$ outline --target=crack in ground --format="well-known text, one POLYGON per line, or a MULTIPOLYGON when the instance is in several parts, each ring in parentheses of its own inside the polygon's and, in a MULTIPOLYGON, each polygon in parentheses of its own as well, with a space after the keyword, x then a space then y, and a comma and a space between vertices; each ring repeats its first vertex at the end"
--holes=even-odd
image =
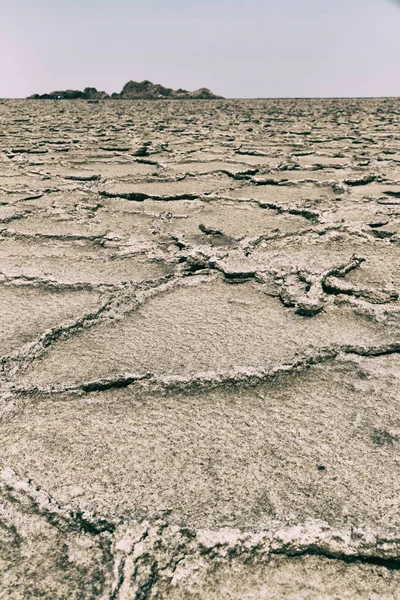
POLYGON ((229 570, 239 564, 251 564, 258 569, 267 564, 272 556, 283 556, 294 559, 304 556, 319 556, 349 564, 360 563, 379 566, 391 571, 400 569, 400 538, 395 531, 374 530, 363 527, 334 528, 324 521, 309 519, 299 524, 272 520, 266 528, 256 532, 225 528, 217 530, 194 529, 172 525, 156 515, 144 521, 127 520, 120 517, 111 519, 59 503, 44 490, 30 479, 21 478, 9 467, 0 471, 0 491, 8 502, 16 503, 23 512, 33 513, 60 531, 68 539, 71 534, 78 533, 98 539, 104 553, 105 562, 102 566, 105 578, 103 599, 116 600, 162 597, 162 593, 175 581, 190 579, 192 572, 201 569, 203 576, 213 572, 216 566, 229 570))
POLYGON ((35 386, 28 388, 14 384, 8 387, 9 392, 23 396, 31 396, 39 394, 46 396, 61 395, 66 393, 77 394, 86 394, 134 386, 138 386, 148 393, 180 393, 193 394, 199 391, 204 392, 219 388, 254 387, 264 383, 275 381, 279 378, 305 371, 314 365, 325 363, 347 355, 355 355, 365 357, 377 357, 400 354, 400 341, 373 346, 339 345, 334 344, 320 349, 314 353, 306 353, 295 361, 267 368, 263 367, 236 366, 226 370, 218 371, 196 372, 179 375, 165 375, 148 372, 132 374, 128 373, 77 384, 68 384, 61 386, 52 385, 46 388, 35 386))

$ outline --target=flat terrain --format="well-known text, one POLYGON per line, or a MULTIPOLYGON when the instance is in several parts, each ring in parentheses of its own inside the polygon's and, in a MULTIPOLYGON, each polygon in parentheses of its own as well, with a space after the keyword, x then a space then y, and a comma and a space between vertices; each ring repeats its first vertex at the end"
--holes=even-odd
POLYGON ((0 101, 0 600, 33 598, 85 600, 217 599, 400 599, 400 100, 301 100, 244 101, 0 101))

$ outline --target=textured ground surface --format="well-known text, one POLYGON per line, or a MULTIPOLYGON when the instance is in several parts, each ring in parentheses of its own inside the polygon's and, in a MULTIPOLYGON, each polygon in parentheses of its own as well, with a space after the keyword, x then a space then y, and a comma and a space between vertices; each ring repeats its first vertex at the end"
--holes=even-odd
POLYGON ((400 599, 400 135, 399 100, 281 100, 277 101, 117 102, 3 101, 0 110, 0 600, 28 598, 126 600, 164 599, 400 599))

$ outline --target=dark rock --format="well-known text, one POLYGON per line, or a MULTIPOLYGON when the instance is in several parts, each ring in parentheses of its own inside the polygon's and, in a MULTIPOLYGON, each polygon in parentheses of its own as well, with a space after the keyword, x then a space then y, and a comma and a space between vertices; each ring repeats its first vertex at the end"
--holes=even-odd
POLYGON ((53 91, 49 94, 40 95, 36 93, 27 99, 65 99, 69 100, 78 99, 93 100, 116 99, 143 99, 147 100, 152 99, 218 99, 223 98, 214 94, 207 88, 202 88, 192 92, 182 89, 174 90, 171 88, 167 88, 159 84, 154 84, 147 80, 141 82, 129 81, 123 88, 120 94, 113 92, 111 96, 103 91, 99 91, 95 88, 85 88, 83 92, 78 90, 53 91))
POLYGON ((110 97, 107 93, 103 91, 99 91, 95 88, 85 88, 84 93, 83 91, 83 96, 85 99, 96 100, 106 99, 110 97))
POLYGON ((120 95, 121 99, 194 99, 216 99, 221 97, 215 95, 209 90, 206 88, 202 88, 193 92, 190 92, 183 89, 174 90, 170 88, 166 88, 161 85, 145 80, 146 81, 140 82, 129 81, 124 87, 120 95))
POLYGON ((207 88, 201 88, 193 92, 189 92, 188 94, 190 98, 199 99, 221 99, 224 97, 215 95, 207 88))
POLYGON ((110 97, 107 93, 103 91, 99 91, 95 88, 86 88, 83 92, 78 90, 74 90, 54 91, 49 94, 42 94, 44 95, 34 94, 27 99, 62 99, 71 100, 75 99, 96 100, 105 99, 110 97))

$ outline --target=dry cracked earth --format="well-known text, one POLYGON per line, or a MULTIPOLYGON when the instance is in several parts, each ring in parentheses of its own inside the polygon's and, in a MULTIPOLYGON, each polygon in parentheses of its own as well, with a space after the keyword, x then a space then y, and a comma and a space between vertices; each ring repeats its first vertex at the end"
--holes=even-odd
POLYGON ((144 600, 149 599, 400 599, 400 366, 400 100, 365 100, 314 100, 134 102, 3 101, 0 106, 0 599, 144 600))

